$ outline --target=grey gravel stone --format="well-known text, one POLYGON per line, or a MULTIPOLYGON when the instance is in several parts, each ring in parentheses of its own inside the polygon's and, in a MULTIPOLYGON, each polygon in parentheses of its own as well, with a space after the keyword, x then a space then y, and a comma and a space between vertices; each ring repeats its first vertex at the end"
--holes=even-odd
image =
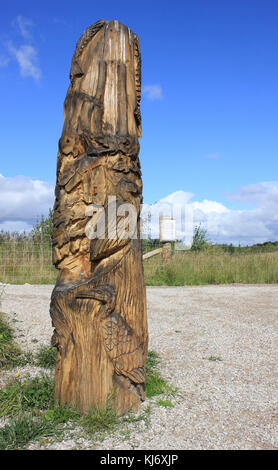
MULTIPOLYGON (((149 349, 156 351, 161 357, 160 369, 162 374, 178 391, 174 397, 169 397, 173 407, 159 406, 157 396, 143 403, 140 413, 145 416, 141 421, 120 425, 116 432, 101 439, 89 440, 79 428, 66 431, 64 441, 29 444, 29 448, 68 449, 228 449, 278 449, 278 331, 277 326, 278 285, 223 285, 217 286, 172 287, 147 287, 149 333, 149 349), (150 404, 150 412, 143 414, 150 404)), ((52 331, 49 309, 50 296, 54 286, 7 285, 2 300, 2 310, 16 331, 16 340, 24 351, 34 351, 44 345, 49 345, 52 331)), ((21 376, 32 370, 31 365, 19 371, 21 376)), ((1 386, 8 379, 2 374, 1 386)))

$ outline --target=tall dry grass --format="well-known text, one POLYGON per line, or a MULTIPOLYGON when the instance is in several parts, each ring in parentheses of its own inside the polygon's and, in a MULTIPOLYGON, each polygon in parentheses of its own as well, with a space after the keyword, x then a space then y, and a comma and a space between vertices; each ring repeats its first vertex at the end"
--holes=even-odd
POLYGON ((144 266, 146 284, 155 286, 162 285, 167 285, 172 286, 218 284, 245 283, 249 284, 264 283, 278 283, 278 251, 270 253, 234 254, 217 252, 181 253, 175 253, 167 264, 163 264, 160 255, 144 261, 144 266))
MULTIPOLYGON (((163 264, 160 254, 144 261, 145 280, 147 285, 174 285, 178 286, 189 285, 244 283, 278 283, 278 251, 255 253, 240 252, 228 253, 216 247, 210 247, 206 250, 198 253, 190 252, 175 252, 168 264, 163 264)), ((29 238, 25 239, 9 239, 0 241, 0 283, 22 284, 26 283, 33 284, 55 284, 58 271, 52 266, 52 253, 50 241, 37 242, 29 238)))
POLYGON ((52 263, 52 257, 51 242, 35 242, 31 239, 11 239, 1 240, 0 247, 0 282, 5 284, 9 283, 14 284, 22 284, 26 283, 35 284, 52 284, 56 282, 57 272, 52 263))

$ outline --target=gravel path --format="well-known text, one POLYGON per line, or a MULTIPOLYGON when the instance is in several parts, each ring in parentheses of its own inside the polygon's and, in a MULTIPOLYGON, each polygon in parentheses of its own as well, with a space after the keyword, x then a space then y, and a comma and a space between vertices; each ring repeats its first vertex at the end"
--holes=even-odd
MULTIPOLYGON (((175 396, 169 398, 173 407, 159 406, 157 397, 144 403, 142 411, 151 407, 145 419, 125 426, 103 440, 89 441, 79 429, 69 431, 62 442, 33 444, 28 448, 69 449, 178 449, 278 449, 278 365, 278 330, 277 326, 278 285, 227 285, 221 286, 173 287, 147 287, 147 294, 150 342, 149 349, 156 351, 161 357, 160 372, 178 391, 175 396)), ((52 332, 49 310, 49 301, 53 286, 9 285, 5 290, 1 308, 16 331, 16 339, 24 351, 31 351, 44 345, 49 345, 52 332)), ((1 375, 2 385, 13 371, 1 375)), ((27 367, 20 374, 31 370, 27 367)))

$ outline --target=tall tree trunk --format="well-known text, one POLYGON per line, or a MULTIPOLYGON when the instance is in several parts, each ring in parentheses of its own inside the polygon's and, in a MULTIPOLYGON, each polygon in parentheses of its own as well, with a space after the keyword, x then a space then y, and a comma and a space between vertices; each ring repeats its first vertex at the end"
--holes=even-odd
POLYGON ((145 286, 143 272, 139 221, 142 192, 138 137, 141 137, 140 95, 141 89, 141 61, 138 37, 128 28, 117 21, 100 20, 85 31, 78 42, 72 60, 70 75, 71 81, 64 104, 65 118, 59 145, 57 168, 56 197, 54 209, 53 262, 59 271, 57 282, 52 294, 50 312, 55 329, 52 340, 58 351, 55 375, 55 396, 62 404, 67 403, 78 407, 81 412, 86 412, 93 406, 101 406, 110 396, 119 412, 138 407, 145 395, 145 366, 148 339, 146 309, 145 286))

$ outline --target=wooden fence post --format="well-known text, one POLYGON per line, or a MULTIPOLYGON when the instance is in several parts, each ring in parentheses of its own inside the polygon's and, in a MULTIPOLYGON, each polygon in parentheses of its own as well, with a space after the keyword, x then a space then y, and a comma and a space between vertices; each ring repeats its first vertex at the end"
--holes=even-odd
POLYGON ((171 257, 171 243, 169 242, 164 242, 162 246, 162 259, 163 263, 168 263, 170 261, 171 257))

